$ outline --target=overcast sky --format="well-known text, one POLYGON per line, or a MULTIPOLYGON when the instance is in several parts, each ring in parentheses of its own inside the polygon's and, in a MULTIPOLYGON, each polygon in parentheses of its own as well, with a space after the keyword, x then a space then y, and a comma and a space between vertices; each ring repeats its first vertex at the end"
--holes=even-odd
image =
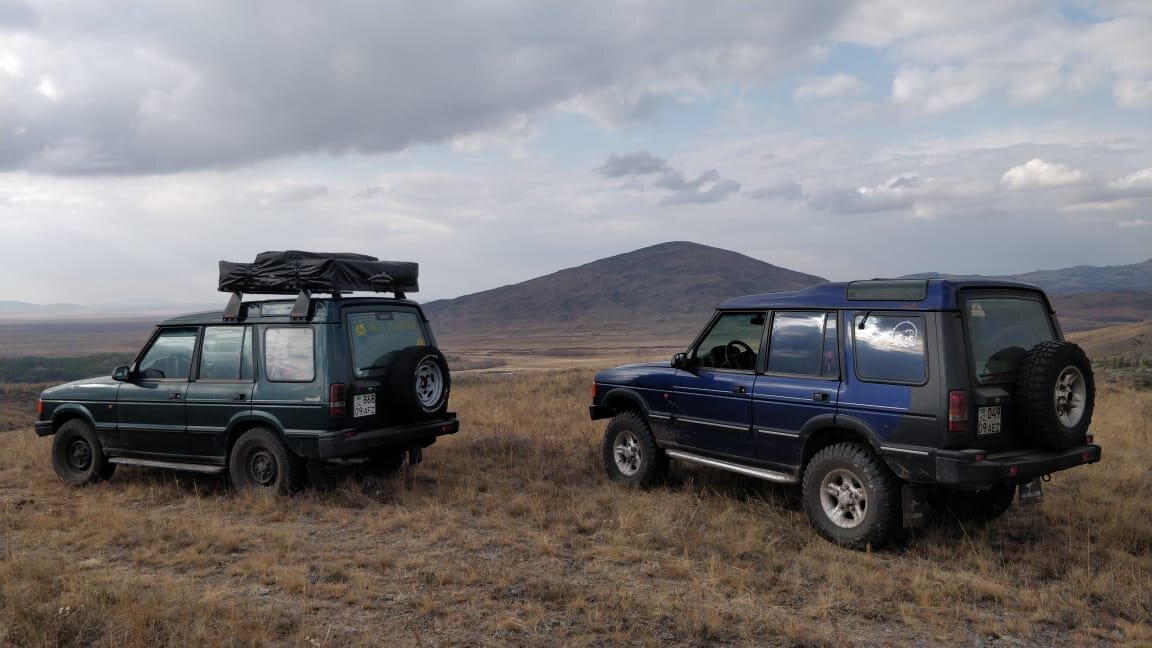
POLYGON ((1128 264, 1152 258, 1152 2, 1039 2, 1010 0, 741 2, 472 0, 456 1, 0 0, 0 300, 91 304, 124 301, 215 302, 218 260, 247 261, 260 251, 279 249, 356 252, 421 263, 421 299, 452 297, 519 281, 660 242, 689 239, 834 280, 921 272, 1010 273, 1067 266, 1128 264))

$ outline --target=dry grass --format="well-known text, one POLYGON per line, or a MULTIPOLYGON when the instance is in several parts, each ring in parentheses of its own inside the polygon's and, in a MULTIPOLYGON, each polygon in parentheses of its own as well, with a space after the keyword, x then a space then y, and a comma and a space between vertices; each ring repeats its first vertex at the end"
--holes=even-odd
POLYGON ((1055 475, 1041 508, 1014 509, 992 525, 968 528, 942 518, 921 529, 911 546, 873 555, 842 550, 816 537, 797 505, 795 491, 712 471, 675 467, 668 486, 644 493, 617 488, 603 478, 597 447, 603 425, 586 420, 590 370, 571 369, 507 375, 459 376, 452 396, 463 430, 426 450, 425 463, 408 474, 388 479, 346 474, 332 490, 282 499, 232 495, 219 479, 124 467, 111 482, 84 489, 68 489, 51 474, 48 440, 33 436, 31 388, 10 387, 0 398, 0 489, 0 642, 26 646, 274 645, 323 646, 362 645, 688 646, 725 644, 782 646, 921 645, 1149 645, 1152 636, 1152 501, 1148 497, 1152 393, 1102 389, 1094 432, 1106 448, 1103 463, 1055 475))

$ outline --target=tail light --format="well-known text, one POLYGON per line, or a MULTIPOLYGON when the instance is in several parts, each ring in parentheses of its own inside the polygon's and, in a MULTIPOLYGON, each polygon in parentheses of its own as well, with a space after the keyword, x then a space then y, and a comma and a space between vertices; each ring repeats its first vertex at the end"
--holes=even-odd
POLYGON ((329 415, 335 417, 346 415, 346 386, 342 383, 335 383, 330 385, 329 394, 329 415))
POLYGON ((968 395, 966 390, 950 390, 949 395, 948 422, 948 432, 967 432, 969 418, 968 395))

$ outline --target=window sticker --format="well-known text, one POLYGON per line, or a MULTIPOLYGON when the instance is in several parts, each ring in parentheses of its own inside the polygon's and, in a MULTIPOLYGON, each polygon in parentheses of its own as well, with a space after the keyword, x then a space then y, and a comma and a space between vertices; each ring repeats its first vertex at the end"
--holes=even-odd
POLYGON ((892 345, 898 348, 912 348, 918 346, 919 336, 919 330, 915 323, 906 320, 898 323, 892 330, 892 345))
POLYGON ((980 303, 973 302, 970 307, 970 317, 983 318, 987 315, 986 314, 980 303))
POLYGON ((364 337, 367 333, 367 328, 363 322, 358 322, 355 327, 355 335, 359 337, 364 337))

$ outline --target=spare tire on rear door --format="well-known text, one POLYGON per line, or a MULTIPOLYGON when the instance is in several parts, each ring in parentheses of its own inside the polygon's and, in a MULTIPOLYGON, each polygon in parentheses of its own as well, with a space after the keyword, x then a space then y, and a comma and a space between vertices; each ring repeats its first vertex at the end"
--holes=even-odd
POLYGON ((410 420, 420 420, 440 417, 446 412, 450 388, 450 375, 445 357, 437 348, 429 346, 412 346, 398 352, 389 369, 388 390, 390 405, 400 415, 410 420))
POLYGON ((1090 362, 1081 348, 1071 342, 1051 340, 1039 344, 1030 349, 1018 368, 1015 394, 1022 427, 1036 443, 1058 450, 1065 450, 1083 443, 1091 420, 1094 404, 1094 378, 1090 362))

